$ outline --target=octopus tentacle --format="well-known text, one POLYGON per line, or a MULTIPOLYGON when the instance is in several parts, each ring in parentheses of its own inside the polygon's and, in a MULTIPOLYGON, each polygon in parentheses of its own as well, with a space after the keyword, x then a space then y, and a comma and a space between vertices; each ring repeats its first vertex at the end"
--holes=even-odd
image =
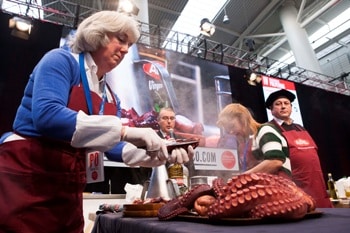
POLYGON ((178 198, 172 200, 167 203, 159 209, 158 214, 158 218, 161 220, 167 220, 172 218, 189 211, 189 210, 193 208, 195 200, 199 197, 203 195, 210 194, 212 193, 212 189, 209 185, 205 184, 201 184, 203 185, 197 185, 182 196, 178 198))
POLYGON ((291 181, 278 176, 261 173, 256 174, 244 174, 239 176, 233 177, 226 183, 230 188, 230 193, 225 194, 221 193, 217 196, 221 197, 209 207, 208 214, 209 218, 243 217, 264 218, 272 217, 289 218, 300 218, 304 217, 306 213, 313 209, 314 203, 308 195, 303 192, 291 181))
POLYGON ((161 220, 168 220, 175 217, 188 211, 189 210, 185 207, 181 207, 179 199, 172 199, 159 209, 158 214, 158 218, 161 220))
POLYGON ((203 185, 198 185, 193 188, 183 195, 183 196, 180 200, 180 205, 185 207, 192 208, 194 203, 197 198, 203 195, 211 194, 212 192, 212 188, 207 184, 201 184, 203 185))
POLYGON ((290 180, 279 176, 263 173, 253 173, 249 174, 243 174, 231 177, 226 183, 221 179, 217 179, 213 181, 212 188, 208 185, 199 185, 190 190, 181 197, 173 200, 163 206, 160 210, 158 216, 160 220, 168 220, 193 208, 194 204, 198 198, 197 206, 201 208, 199 214, 208 216, 211 219, 216 219, 232 217, 267 218, 299 219, 303 217, 309 212, 315 209, 315 202, 313 198, 297 187, 295 183, 290 180))

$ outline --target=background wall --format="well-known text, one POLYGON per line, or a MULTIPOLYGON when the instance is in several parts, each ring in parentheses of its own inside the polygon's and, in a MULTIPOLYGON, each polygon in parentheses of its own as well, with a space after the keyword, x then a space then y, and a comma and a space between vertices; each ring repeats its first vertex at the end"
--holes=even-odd
POLYGON ((350 96, 346 96, 299 84, 296 84, 296 89, 299 100, 300 107, 305 127, 308 129, 319 147, 320 157, 324 173, 332 172, 334 179, 338 179, 344 176, 350 176, 350 145, 349 141, 350 137, 350 96))

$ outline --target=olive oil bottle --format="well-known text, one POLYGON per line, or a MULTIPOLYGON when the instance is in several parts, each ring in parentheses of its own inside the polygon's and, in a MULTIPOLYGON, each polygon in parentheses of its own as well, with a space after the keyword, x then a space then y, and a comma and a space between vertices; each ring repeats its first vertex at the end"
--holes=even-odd
POLYGON ((328 179, 327 183, 329 192, 330 198, 334 199, 338 199, 335 187, 335 183, 332 177, 332 174, 330 173, 328 173, 328 179))
POLYGON ((187 178, 188 180, 188 170, 184 165, 177 163, 173 163, 175 164, 171 164, 168 168, 168 175, 170 179, 174 179, 179 189, 179 191, 181 195, 185 193, 187 191, 188 185, 187 178))

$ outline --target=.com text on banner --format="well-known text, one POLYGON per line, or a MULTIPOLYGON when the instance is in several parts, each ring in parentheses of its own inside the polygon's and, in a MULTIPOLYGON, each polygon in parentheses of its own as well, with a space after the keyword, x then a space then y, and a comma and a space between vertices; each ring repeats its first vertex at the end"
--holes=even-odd
POLYGON ((197 147, 195 150, 194 161, 194 165, 196 170, 216 170, 235 171, 239 171, 239 165, 238 161, 237 150, 233 149, 210 148, 204 147, 197 147))

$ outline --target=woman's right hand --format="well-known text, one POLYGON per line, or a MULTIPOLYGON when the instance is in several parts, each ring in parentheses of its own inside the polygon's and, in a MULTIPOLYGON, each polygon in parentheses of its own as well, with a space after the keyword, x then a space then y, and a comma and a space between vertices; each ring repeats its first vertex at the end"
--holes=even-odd
POLYGON ((168 156, 169 157, 165 141, 161 138, 158 135, 152 128, 127 127, 125 127, 124 135, 122 135, 122 140, 125 141, 129 142, 140 148, 145 148, 148 154, 155 154, 157 151, 157 156, 158 156, 160 160, 168 160, 168 156))

